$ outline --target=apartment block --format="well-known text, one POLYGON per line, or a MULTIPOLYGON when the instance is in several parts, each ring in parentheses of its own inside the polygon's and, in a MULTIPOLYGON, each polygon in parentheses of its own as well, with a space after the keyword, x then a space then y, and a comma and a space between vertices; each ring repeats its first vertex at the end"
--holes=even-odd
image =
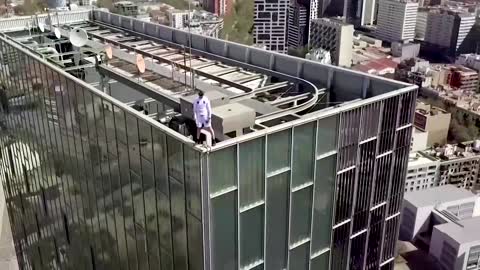
POLYGON ((414 122, 414 126, 418 129, 422 131, 428 132, 427 147, 430 147, 436 144, 440 145, 444 145, 447 141, 448 132, 451 118, 451 114, 440 108, 432 106, 428 104, 422 103, 417 103, 415 114, 414 122))
POLYGON ((454 89, 465 91, 475 91, 478 89, 479 81, 479 72, 475 70, 466 67, 460 66, 455 66, 450 68, 450 71, 447 78, 447 83, 454 89))
POLYGON ((409 159, 407 174, 405 185, 405 193, 428 189, 433 187, 438 186, 438 177, 440 164, 440 160, 436 158, 418 152, 416 153, 411 153, 409 159))
POLYGON ((418 3, 413 1, 405 0, 380 0, 378 9, 377 26, 375 33, 376 37, 389 42, 414 40, 415 35, 415 29, 417 18, 418 3))
POLYGON ((429 150, 423 151, 424 154, 440 159, 441 163, 440 164, 438 178, 438 185, 448 185, 446 184, 454 185, 460 188, 469 189, 476 189, 480 188, 479 170, 480 158, 480 142, 477 141, 473 142, 466 142, 455 145, 447 145, 429 150))
POLYGON ((345 23, 336 19, 320 18, 311 21, 311 26, 309 46, 314 49, 319 48, 330 51, 332 62, 336 65, 350 68, 352 59, 353 34, 354 30, 353 25, 345 23))
POLYGON ((188 10, 169 10, 167 11, 168 17, 168 19, 170 23, 169 27, 170 26, 174 28, 179 29, 186 27, 193 16, 193 12, 189 12, 188 10))

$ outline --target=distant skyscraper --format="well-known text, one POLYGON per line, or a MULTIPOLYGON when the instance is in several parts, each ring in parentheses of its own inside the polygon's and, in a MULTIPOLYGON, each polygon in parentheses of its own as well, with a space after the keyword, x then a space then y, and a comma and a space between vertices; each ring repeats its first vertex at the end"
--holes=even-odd
POLYGON ((318 17, 343 17, 345 13, 345 10, 346 0, 318 0, 318 17))
POLYGON ((429 12, 428 8, 419 8, 417 14, 416 24, 415 29, 415 39, 422 40, 424 40, 425 36, 426 29, 427 25, 428 14, 429 12))
POLYGON ((376 16, 377 0, 317 0, 318 12, 318 17, 343 17, 347 23, 355 24, 356 26, 371 25, 375 22, 376 16))
POLYGON ((286 37, 287 33, 287 16, 289 1, 287 0, 255 0, 254 5, 254 29, 253 33, 254 45, 263 46, 268 50, 276 51, 282 53, 286 53, 287 51, 286 37))
POLYGON ((417 15, 418 3, 407 0, 380 0, 378 13, 376 35, 380 39, 391 42, 409 40, 413 40, 415 36, 415 30, 417 15))
POLYGON ((353 25, 344 23, 344 22, 334 19, 320 18, 311 21, 311 26, 309 46, 314 49, 319 48, 330 51, 332 62, 336 65, 347 67, 351 67, 352 55, 353 35, 354 29, 353 25))
POLYGON ((425 42, 439 50, 446 52, 451 56, 455 56, 458 55, 462 48, 463 42, 470 32, 475 22, 475 15, 469 13, 443 9, 438 10, 433 10, 428 13, 427 25, 425 35, 425 42))
POLYGON ((290 3, 288 11, 288 16, 287 39, 287 44, 289 48, 299 48, 303 46, 307 43, 308 39, 308 24, 309 20, 308 15, 308 11, 306 7, 302 5, 295 1, 290 3))
POLYGON ((377 6, 378 0, 364 0, 360 3, 362 3, 362 8, 360 25, 364 26, 369 25, 373 25, 375 22, 377 18, 377 6))

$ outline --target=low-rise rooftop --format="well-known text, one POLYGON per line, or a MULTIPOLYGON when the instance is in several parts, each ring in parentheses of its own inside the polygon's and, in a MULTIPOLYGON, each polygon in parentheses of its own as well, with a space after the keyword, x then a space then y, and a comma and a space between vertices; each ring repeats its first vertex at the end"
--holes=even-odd
POLYGON ((452 185, 443 185, 445 186, 432 187, 432 188, 410 193, 406 193, 403 200, 407 201, 413 205, 418 208, 431 206, 432 207, 445 203, 475 197, 476 195, 470 191, 466 190, 467 189, 458 188, 452 185))
POLYGON ((417 102, 416 108, 416 112, 425 115, 431 115, 444 114, 448 113, 447 111, 441 108, 428 104, 421 102, 417 102))
POLYGON ((412 167, 420 166, 430 164, 434 161, 438 160, 437 159, 427 155, 424 155, 420 153, 411 153, 409 157, 409 161, 408 164, 409 168, 412 167))
POLYGON ((469 141, 460 143, 455 145, 453 144, 446 144, 446 145, 422 151, 422 153, 441 160, 448 161, 464 158, 472 157, 477 156, 480 158, 480 140, 473 141, 469 141))
POLYGON ((459 244, 472 242, 473 241, 480 241, 480 217, 472 217, 474 218, 465 219, 454 222, 451 222, 443 224, 437 225, 436 228, 440 231, 456 241, 459 244))

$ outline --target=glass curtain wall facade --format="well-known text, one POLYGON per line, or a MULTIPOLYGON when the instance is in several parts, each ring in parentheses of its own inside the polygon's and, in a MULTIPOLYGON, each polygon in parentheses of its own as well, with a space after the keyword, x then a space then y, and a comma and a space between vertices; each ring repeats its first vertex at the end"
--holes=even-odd
POLYGON ((285 128, 238 140, 208 153, 203 153, 150 120, 4 39, 0 37, 1 57, 2 106, 1 135, 0 178, 4 187, 19 262, 24 269, 162 269, 263 270, 384 269, 392 269, 409 149, 416 89, 401 94, 352 108, 319 113, 315 120, 295 122, 285 128))
POLYGON ((200 183, 201 154, 181 141, 167 134, 149 120, 140 116, 98 91, 93 90, 45 62, 1 38, 0 43, 2 64, 0 73, 1 89, 0 178, 5 191, 18 259, 22 269, 203 269, 202 221, 200 183))
POLYGON ((380 101, 254 139, 212 153, 208 156, 211 235, 212 254, 210 260, 212 269, 263 269, 267 270, 282 269, 300 270, 315 269, 392 269, 399 222, 405 176, 408 157, 416 92, 410 92, 405 94, 380 101))

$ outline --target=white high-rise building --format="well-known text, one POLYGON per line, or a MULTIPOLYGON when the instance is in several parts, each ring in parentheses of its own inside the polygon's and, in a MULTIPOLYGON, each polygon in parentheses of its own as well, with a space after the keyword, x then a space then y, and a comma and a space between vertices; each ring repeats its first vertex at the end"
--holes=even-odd
POLYGON ((451 10, 442 9, 440 10, 433 10, 429 12, 428 17, 425 35, 425 42, 432 45, 447 51, 449 55, 455 56, 458 50, 475 23, 475 15, 473 14, 451 10))
POLYGON ((330 52, 331 54, 332 61, 335 65, 347 67, 351 67, 352 57, 353 34, 354 30, 353 25, 344 23, 344 22, 334 19, 322 18, 311 20, 311 26, 309 46, 314 49, 321 48, 330 52))
POLYGON ((413 40, 415 36, 415 29, 417 16, 418 4, 417 2, 413 2, 406 0, 380 0, 377 21, 377 25, 376 36, 381 39, 389 42, 409 40, 413 40))
POLYGON ((282 53, 286 53, 287 51, 286 37, 287 33, 287 16, 289 1, 287 0, 255 0, 254 5, 254 29, 253 34, 254 44, 258 46, 263 47, 268 50, 276 51, 282 53))
POLYGON ((363 26, 368 25, 373 25, 376 18, 377 12, 376 14, 377 5, 377 1, 379 0, 364 0, 360 3, 362 3, 361 22, 359 23, 363 26))

